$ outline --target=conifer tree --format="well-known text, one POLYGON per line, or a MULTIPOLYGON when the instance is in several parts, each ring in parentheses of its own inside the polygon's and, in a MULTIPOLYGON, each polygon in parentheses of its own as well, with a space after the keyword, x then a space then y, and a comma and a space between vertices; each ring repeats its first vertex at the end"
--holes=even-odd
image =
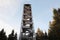
POLYGON ((4 30, 3 28, 0 32, 0 40, 7 40, 7 37, 4 31, 4 30))
POLYGON ((14 30, 11 31, 13 32, 9 35, 8 40, 17 40, 17 34, 16 32, 14 36, 14 30))
POLYGON ((48 40, 48 36, 46 31, 44 34, 44 35, 43 39, 46 40, 48 40))
POLYGON ((36 40, 43 40, 44 33, 38 28, 36 35, 36 40))
POLYGON ((49 36, 49 40, 60 40, 60 9, 56 10, 55 8, 53 11, 53 16, 54 14, 53 19, 53 20, 54 21, 50 22, 50 26, 48 36, 49 36))
POLYGON ((17 40, 17 33, 15 33, 15 40, 17 40))

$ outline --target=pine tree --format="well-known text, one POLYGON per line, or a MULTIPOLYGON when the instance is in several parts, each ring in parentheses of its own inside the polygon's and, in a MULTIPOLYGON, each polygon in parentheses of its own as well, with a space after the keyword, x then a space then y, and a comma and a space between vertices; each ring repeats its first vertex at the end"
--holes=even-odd
POLYGON ((7 37, 4 31, 4 30, 3 28, 0 32, 0 40, 7 40, 7 37))
POLYGON ((17 40, 17 33, 15 33, 15 40, 17 40))
POLYGON ((53 16, 54 14, 53 19, 53 20, 54 21, 50 22, 50 27, 48 35, 49 36, 49 40, 60 40, 60 9, 56 10, 55 8, 53 11, 53 16))
POLYGON ((14 36, 14 30, 11 31, 13 32, 9 35, 8 40, 17 40, 17 34, 16 32, 14 36))
POLYGON ((36 35, 36 40, 43 40, 44 33, 38 28, 36 35))
POLYGON ((44 35, 43 39, 46 40, 48 40, 48 36, 46 31, 44 34, 44 35))

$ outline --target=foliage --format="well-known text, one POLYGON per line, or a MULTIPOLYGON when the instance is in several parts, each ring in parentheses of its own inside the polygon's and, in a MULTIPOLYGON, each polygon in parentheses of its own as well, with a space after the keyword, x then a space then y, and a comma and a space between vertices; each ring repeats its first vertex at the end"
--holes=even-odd
POLYGON ((36 35, 36 40, 47 40, 48 38, 48 36, 46 32, 44 33, 38 28, 36 35))
POLYGON ((49 40, 60 40, 60 9, 56 10, 55 8, 53 11, 54 17, 53 15, 53 20, 54 21, 50 22, 50 27, 48 35, 49 36, 49 40))
POLYGON ((7 40, 7 37, 4 31, 4 30, 3 28, 0 32, 0 40, 7 40))
POLYGON ((17 34, 16 32, 14 36, 14 30, 12 30, 12 32, 13 33, 9 34, 8 38, 5 32, 4 33, 4 29, 3 28, 0 32, 0 40, 17 40, 17 34))

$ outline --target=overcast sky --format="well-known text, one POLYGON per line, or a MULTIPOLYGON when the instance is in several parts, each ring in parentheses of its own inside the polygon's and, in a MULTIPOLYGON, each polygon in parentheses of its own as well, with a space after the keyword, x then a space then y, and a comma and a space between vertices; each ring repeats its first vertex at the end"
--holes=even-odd
POLYGON ((32 12, 34 25, 34 30, 36 31, 38 27, 42 30, 44 31, 42 32, 46 31, 47 33, 49 26, 49 21, 53 20, 52 19, 53 14, 52 10, 53 12, 53 8, 57 8, 55 9, 60 8, 60 0, 0 0, 0 31, 3 27, 4 29, 5 30, 7 35, 11 33, 12 29, 14 29, 16 33, 17 32, 19 35, 21 24, 23 11, 23 5, 26 3, 30 3, 32 8, 32 12))

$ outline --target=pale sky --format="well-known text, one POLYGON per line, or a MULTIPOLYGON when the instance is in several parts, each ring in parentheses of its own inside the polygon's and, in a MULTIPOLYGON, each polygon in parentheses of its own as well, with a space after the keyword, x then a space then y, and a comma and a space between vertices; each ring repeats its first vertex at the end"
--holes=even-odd
POLYGON ((33 21, 34 25, 33 24, 34 27, 35 32, 36 31, 38 27, 42 30, 44 31, 42 32, 46 31, 47 33, 49 26, 49 21, 51 21, 52 20, 53 12, 52 13, 53 8, 57 8, 55 9, 60 8, 60 0, 0 0, 0 31, 3 27, 4 29, 5 30, 7 35, 11 33, 12 29, 14 29, 16 33, 17 32, 19 35, 21 24, 23 11, 23 5, 26 3, 30 3, 32 8, 33 21))

